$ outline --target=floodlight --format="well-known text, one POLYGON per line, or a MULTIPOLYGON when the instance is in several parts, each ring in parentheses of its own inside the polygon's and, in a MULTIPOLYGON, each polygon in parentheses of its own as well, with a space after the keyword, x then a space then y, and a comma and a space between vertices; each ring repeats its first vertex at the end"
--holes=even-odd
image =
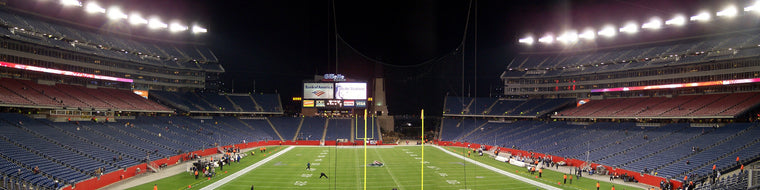
POLYGON ((169 30, 172 32, 177 32, 184 31, 188 30, 188 26, 182 25, 178 23, 174 22, 176 23, 171 23, 169 27, 169 30))
POLYGON ((578 38, 589 40, 591 40, 595 39, 596 36, 594 30, 592 29, 586 29, 584 32, 578 35, 578 38))
POLYGON ((546 36, 539 38, 538 41, 539 42, 547 44, 552 44, 554 41, 554 37, 551 35, 546 35, 546 36))
POLYGON ((753 11, 760 11, 760 1, 756 1, 755 3, 750 6, 744 8, 744 11, 748 11, 746 12, 753 11))
POLYGON ((85 8, 85 11, 89 13, 106 13, 106 9, 100 6, 95 2, 89 2, 85 8))
POLYGON ((129 17, 124 13, 117 7, 112 7, 108 9, 107 17, 112 20, 126 19, 129 17))
POLYGON ((690 21, 709 21, 711 18, 710 14, 706 12, 703 12, 697 15, 693 16, 690 17, 690 21))
POLYGON ((660 18, 654 17, 655 18, 650 19, 650 21, 646 23, 642 24, 642 27, 640 28, 647 29, 657 29, 661 28, 662 24, 662 22, 660 18))
POLYGON ((717 16, 720 17, 735 17, 738 13, 737 8, 733 6, 730 6, 716 13, 717 16))
POLYGON ((144 18, 138 13, 133 13, 129 16, 129 20, 130 24, 137 25, 144 24, 148 24, 148 20, 147 20, 144 18))
POLYGON ((65 6, 77 6, 81 7, 82 5, 82 3, 78 0, 60 0, 60 3, 65 6))
POLYGON ((148 22, 148 28, 153 29, 157 29, 168 28, 168 25, 159 19, 160 18, 155 17, 153 18, 151 18, 148 22))
POLYGON ((610 26, 606 26, 597 33, 600 36, 610 37, 614 37, 616 35, 616 31, 614 27, 610 26))
POLYGON ((686 22, 685 17, 683 16, 678 15, 671 19, 666 21, 665 24, 668 25, 672 25, 681 26, 685 24, 686 22))
POLYGON ((194 25, 192 29, 192 32, 195 33, 206 33, 208 30, 205 28, 201 27, 197 25, 194 25))
POLYGON ((528 45, 532 45, 534 42, 534 38, 532 36, 528 36, 528 37, 521 38, 517 41, 520 43, 526 44, 528 45))
POLYGON ((627 24, 623 27, 619 29, 620 32, 632 34, 635 33, 637 33, 639 28, 637 23, 630 23, 628 24, 627 24))
POLYGON ((574 43, 578 41, 578 37, 577 32, 570 30, 572 31, 567 31, 565 32, 561 35, 557 37, 556 36, 556 41, 566 44, 570 44, 574 43))

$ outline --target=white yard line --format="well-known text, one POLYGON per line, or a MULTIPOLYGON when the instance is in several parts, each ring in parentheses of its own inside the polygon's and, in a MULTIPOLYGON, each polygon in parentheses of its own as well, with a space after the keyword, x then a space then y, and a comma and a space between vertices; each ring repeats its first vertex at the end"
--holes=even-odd
MULTIPOLYGON (((385 165, 381 167, 384 167, 393 180, 396 185, 396 187, 401 187, 401 185, 396 177, 391 172, 388 166, 386 165, 385 165)), ((375 151, 379 158, 382 162, 382 163, 386 163, 379 152, 378 152, 376 148, 375 151)), ((368 167, 365 162, 364 168, 365 167, 368 167)))
POLYGON ((289 146, 291 147, 286 148, 281 151, 274 154, 258 162, 243 169, 228 176, 209 185, 201 189, 202 190, 210 190, 217 189, 221 186, 237 178, 266 163, 285 153, 294 148, 294 146, 289 146))
POLYGON ((452 156, 463 159, 469 162, 479 166, 490 170, 501 174, 517 180, 537 186, 544 189, 551 190, 562 190, 559 188, 555 187, 542 183, 514 174, 508 172, 476 161, 465 157, 463 155, 459 155, 444 149, 438 146, 433 146, 452 156))

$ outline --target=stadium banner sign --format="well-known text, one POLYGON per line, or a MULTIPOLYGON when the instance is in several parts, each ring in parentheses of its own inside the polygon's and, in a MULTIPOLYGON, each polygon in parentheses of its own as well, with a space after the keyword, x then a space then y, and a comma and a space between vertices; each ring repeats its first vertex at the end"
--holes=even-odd
POLYGON ((149 93, 149 91, 145 90, 133 90, 133 94, 134 93, 146 99, 148 99, 149 93))
POLYGON ((730 80, 714 81, 700 82, 686 83, 674 84, 656 85, 646 86, 624 87, 611 88, 599 89, 592 89, 591 91, 592 93, 597 92, 610 92, 629 91, 648 90, 671 89, 691 87, 711 86, 724 85, 740 84, 753 83, 760 82, 760 78, 750 78, 748 79, 738 79, 730 80))
POLYGON ((333 83, 303 83, 303 99, 333 99, 334 97, 334 88, 333 83))
POLYGON ((0 62, 0 67, 5 67, 25 70, 39 72, 54 74, 69 76, 94 79, 103 80, 132 83, 134 81, 131 79, 122 78, 107 76, 99 75, 84 73, 54 69, 42 67, 33 66, 20 64, 5 62, 0 62))
POLYGON ((343 103, 343 107, 354 107, 355 103, 355 101, 353 100, 344 100, 343 103))
POLYGON ((366 107, 366 101, 363 101, 359 100, 355 102, 355 106, 358 107, 362 107, 360 108, 366 107))
POLYGON ((325 100, 316 100, 315 103, 315 107, 325 107, 326 103, 325 105, 325 100))
POLYGON ((366 83, 358 82, 343 82, 339 83, 335 83, 336 88, 335 95, 336 95, 335 99, 361 100, 366 100, 367 98, 367 85, 366 83))
POLYGON ((303 107, 315 107, 315 101, 313 100, 303 100, 303 107))

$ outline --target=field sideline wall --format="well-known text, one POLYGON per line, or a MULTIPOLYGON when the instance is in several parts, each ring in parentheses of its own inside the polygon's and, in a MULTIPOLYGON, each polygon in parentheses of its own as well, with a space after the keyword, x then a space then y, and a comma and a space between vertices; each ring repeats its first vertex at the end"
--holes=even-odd
MULTIPOLYGON (((619 176, 624 173, 632 177, 641 183, 654 186, 658 186, 661 181, 666 180, 670 181, 676 189, 682 186, 683 182, 676 180, 671 179, 667 179, 663 177, 646 174, 642 174, 638 172, 631 171, 594 163, 590 163, 590 167, 596 167, 601 165, 611 172, 617 172, 619 176)), ((551 155, 521 150, 513 149, 509 148, 499 147, 499 152, 505 152, 509 153, 513 155, 531 155, 537 157, 551 156, 553 162, 565 161, 568 166, 579 166, 587 164, 585 161, 574 159, 567 159, 562 157, 551 155)), ((441 146, 466 147, 469 145, 471 147, 481 147, 481 144, 471 143, 454 142, 446 141, 438 141, 434 143, 441 146)), ((487 151, 495 147, 494 146, 488 145, 484 145, 487 151)))
MULTIPOLYGON (((75 184, 75 188, 68 186, 62 188, 63 190, 86 189, 96 189, 101 188, 124 179, 127 179, 148 172, 147 164, 143 163, 128 168, 124 170, 120 170, 105 174, 99 177, 94 177, 84 181, 75 184), (139 168, 140 172, 137 171, 139 168)), ((222 146, 224 148, 236 147, 241 149, 245 149, 263 146, 292 145, 305 145, 318 146, 323 143, 320 141, 258 141, 238 144, 234 145, 222 146)), ((202 150, 199 150, 170 157, 151 161, 157 165, 167 164, 169 166, 171 166, 179 163, 190 155, 196 154, 202 156, 217 154, 219 150, 215 147, 202 150)), ((336 143, 336 141, 332 140, 330 141, 325 141, 323 146, 358 146, 363 145, 361 141, 356 141, 356 144, 349 142, 336 143)), ((396 145, 394 144, 384 144, 379 140, 376 145, 396 145)))

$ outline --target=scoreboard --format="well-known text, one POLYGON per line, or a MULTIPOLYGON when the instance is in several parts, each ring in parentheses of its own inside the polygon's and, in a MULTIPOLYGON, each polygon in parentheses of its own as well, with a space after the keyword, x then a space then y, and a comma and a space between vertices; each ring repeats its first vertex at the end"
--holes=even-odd
POLYGON ((367 107, 367 82, 305 82, 303 85, 303 93, 302 108, 358 108, 362 109, 367 107))

